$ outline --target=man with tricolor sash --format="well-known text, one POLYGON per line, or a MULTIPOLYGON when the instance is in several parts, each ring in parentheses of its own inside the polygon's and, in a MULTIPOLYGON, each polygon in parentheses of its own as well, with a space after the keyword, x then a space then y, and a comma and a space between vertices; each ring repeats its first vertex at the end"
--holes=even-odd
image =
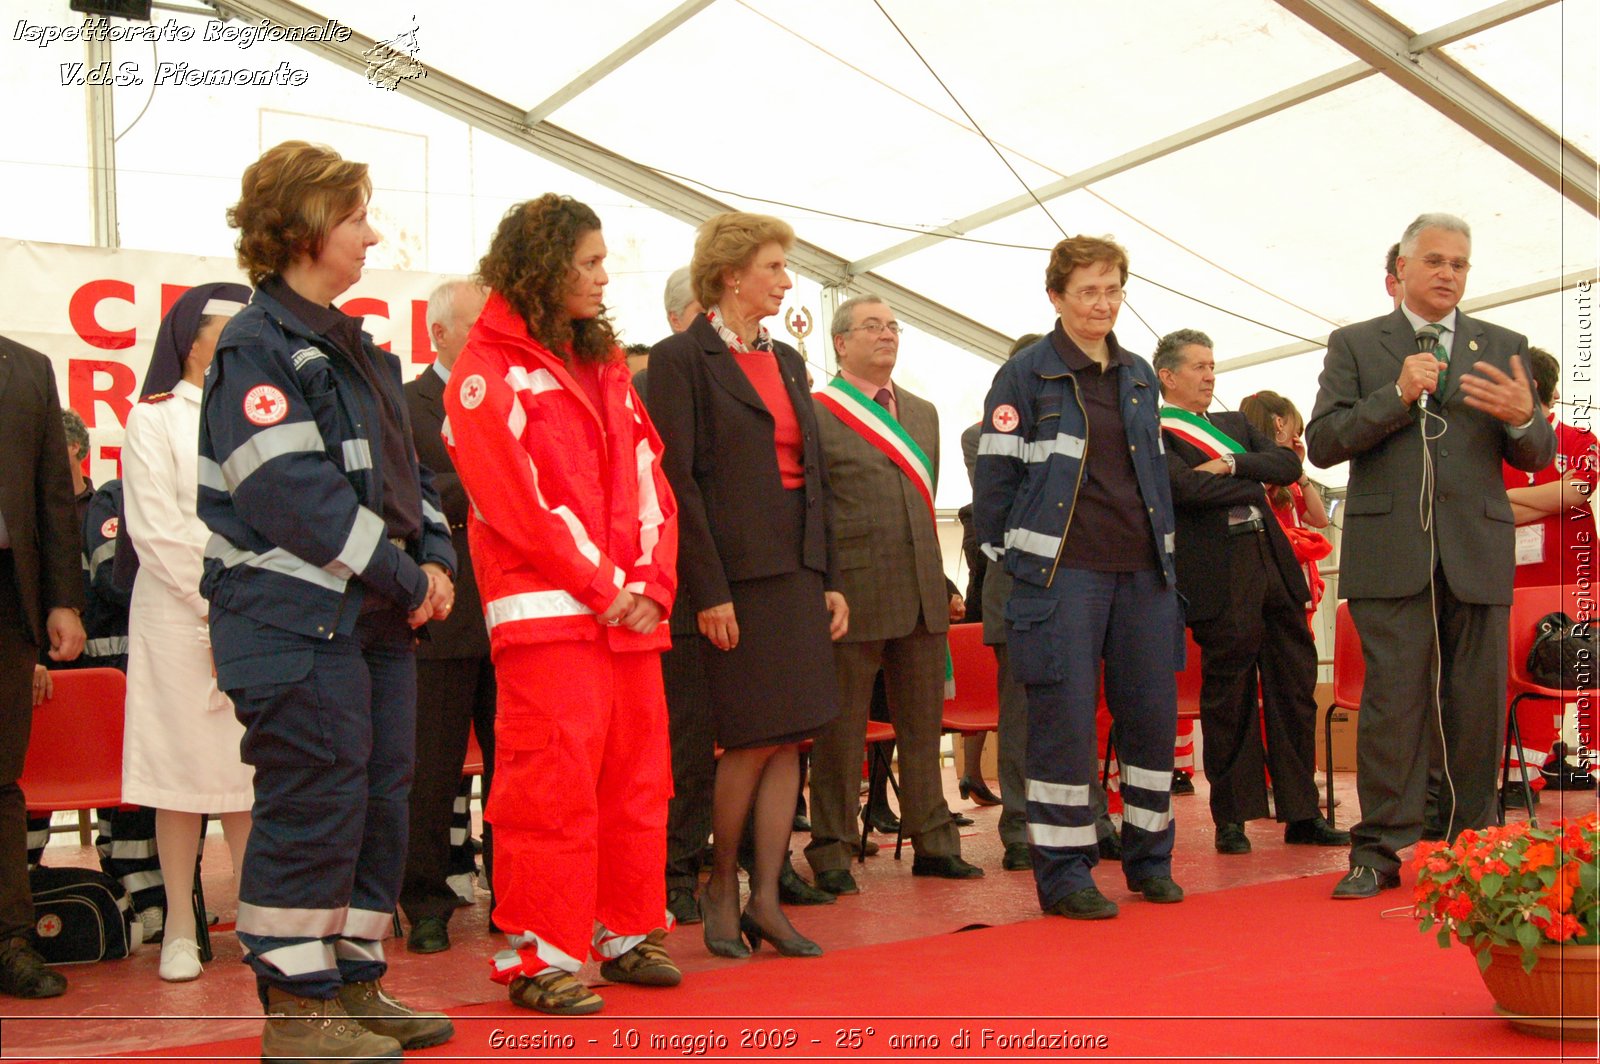
POLYGON ((876 674, 881 668, 899 748, 899 793, 903 831, 914 847, 913 874, 962 879, 984 874, 961 858, 959 837, 944 798, 939 753, 948 632, 953 604, 947 588, 934 517, 939 448, 938 415, 933 405, 890 380, 897 359, 900 326, 883 300, 863 295, 843 302, 834 316, 831 332, 841 372, 815 395, 819 432, 831 482, 838 587, 851 604, 851 630, 834 648, 842 712, 815 740, 810 769, 812 840, 805 851, 820 888, 840 895, 858 891, 848 865, 857 843, 856 810, 868 710, 876 674))
POLYGON ((1200 701, 1204 769, 1209 785, 1217 851, 1240 855, 1252 850, 1244 822, 1269 816, 1265 773, 1270 770, 1276 819, 1285 824, 1285 843, 1348 846, 1349 834, 1332 828, 1320 814, 1314 779, 1317 651, 1304 617, 1309 596, 1305 576, 1267 500, 1263 484, 1291 484, 1302 476, 1300 458, 1235 413, 1208 414, 1214 386, 1214 352, 1206 334, 1185 328, 1162 337, 1153 359, 1166 405, 1160 411, 1177 526, 1176 554, 1178 586, 1188 603, 1186 620, 1201 650, 1202 683, 1200 701))

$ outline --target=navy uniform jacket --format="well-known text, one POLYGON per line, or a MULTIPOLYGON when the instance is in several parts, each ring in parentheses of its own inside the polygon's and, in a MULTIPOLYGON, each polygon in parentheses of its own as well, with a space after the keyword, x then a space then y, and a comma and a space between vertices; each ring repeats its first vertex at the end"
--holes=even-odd
MULTIPOLYGON (((421 563, 437 562, 453 572, 456 558, 431 477, 410 450, 409 475, 421 479, 423 528, 419 541, 398 545, 387 537, 382 512, 378 398, 358 369, 328 340, 314 332, 268 294, 258 289, 247 308, 227 323, 203 392, 197 510, 214 535, 207 547, 201 590, 211 603, 214 626, 219 608, 274 628, 321 640, 353 631, 364 595, 377 595, 408 611, 423 603, 429 585, 421 563)), ((376 348, 363 332, 365 352, 394 405, 404 409, 398 358, 376 348)))
MULTIPOLYGON (((994 562, 1003 559, 1004 570, 1019 581, 1042 587, 1051 587, 1064 540, 1069 531, 1083 462, 1087 417, 1078 394, 1076 380, 1046 336, 1000 366, 987 397, 976 463, 974 517, 979 545, 994 562)), ((1175 585, 1174 535, 1175 522, 1170 483, 1159 425, 1160 396, 1155 373, 1148 362, 1135 355, 1132 365, 1118 367, 1121 412, 1141 496, 1146 501, 1151 535, 1166 585, 1175 585)))
POLYGON ((123 494, 121 480, 113 479, 101 485, 81 508, 84 576, 88 603, 82 618, 87 638, 84 651, 77 664, 83 667, 112 667, 126 671, 128 648, 128 625, 131 591, 118 587, 112 579, 118 529, 123 518, 123 494))

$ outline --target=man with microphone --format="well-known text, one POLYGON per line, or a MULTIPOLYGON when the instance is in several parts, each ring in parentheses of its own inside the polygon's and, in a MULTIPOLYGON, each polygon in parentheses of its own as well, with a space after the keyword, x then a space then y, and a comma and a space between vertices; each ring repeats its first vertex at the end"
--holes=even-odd
POLYGON ((1445 749, 1439 813, 1450 838, 1496 819, 1496 775, 1503 738, 1514 555, 1514 517, 1502 483, 1501 462, 1532 472, 1551 462, 1555 442, 1549 424, 1537 416, 1526 338, 1458 311, 1470 264, 1471 234, 1466 222, 1447 214, 1422 214, 1407 227, 1400 241, 1397 268, 1402 303, 1391 314, 1332 332, 1306 439, 1308 457, 1321 468, 1350 460, 1339 590, 1348 601, 1367 662, 1357 746, 1357 787, 1363 819, 1353 828, 1350 869, 1333 890, 1334 899, 1368 898, 1399 884, 1397 852, 1419 840, 1422 829, 1431 733, 1436 730, 1445 749))

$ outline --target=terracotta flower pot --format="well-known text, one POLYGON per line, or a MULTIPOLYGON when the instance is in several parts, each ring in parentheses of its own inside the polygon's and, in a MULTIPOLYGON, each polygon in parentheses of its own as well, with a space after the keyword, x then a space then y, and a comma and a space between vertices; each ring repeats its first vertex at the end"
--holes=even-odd
POLYGON ((1556 1038, 1595 1040, 1600 999, 1600 945, 1549 945, 1539 947, 1539 959, 1531 972, 1523 972, 1519 947, 1489 946, 1492 962, 1480 973, 1497 1004, 1497 1011, 1509 1018, 1515 1027, 1527 1033, 1556 1038))

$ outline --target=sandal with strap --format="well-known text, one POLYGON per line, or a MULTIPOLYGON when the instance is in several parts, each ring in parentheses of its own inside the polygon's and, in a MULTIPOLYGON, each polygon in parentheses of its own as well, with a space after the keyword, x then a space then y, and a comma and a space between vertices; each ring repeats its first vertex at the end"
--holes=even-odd
POLYGON ((557 970, 530 977, 520 976, 513 979, 509 987, 509 999, 515 1005, 552 1015, 585 1015, 599 1011, 603 1005, 602 999, 568 972, 557 970))

